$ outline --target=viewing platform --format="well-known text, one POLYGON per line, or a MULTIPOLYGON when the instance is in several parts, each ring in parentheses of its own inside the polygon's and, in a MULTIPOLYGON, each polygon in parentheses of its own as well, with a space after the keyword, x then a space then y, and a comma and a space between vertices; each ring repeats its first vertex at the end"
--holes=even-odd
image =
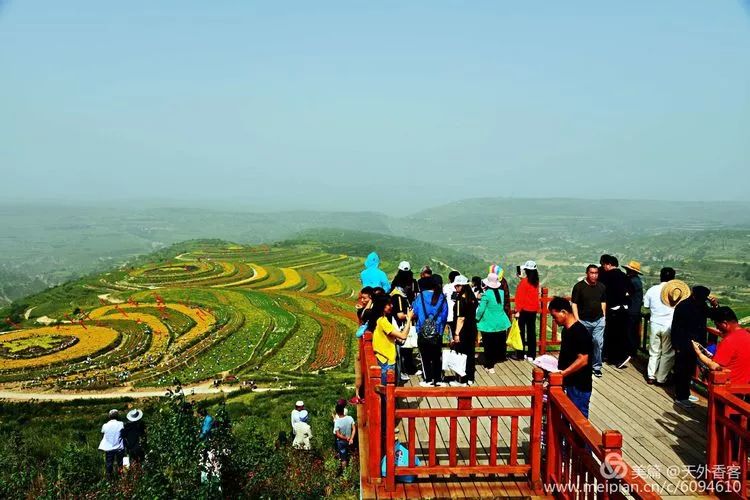
MULTIPOLYGON (((483 498, 545 496, 567 498, 637 498, 684 497, 717 493, 720 487, 732 489, 732 498, 747 498, 747 451, 750 439, 747 429, 750 406, 743 400, 750 387, 728 387, 725 373, 713 372, 709 380, 695 381, 705 385, 694 408, 686 409, 675 405, 671 388, 645 384, 644 375, 646 357, 639 358, 622 370, 605 365, 603 378, 594 378, 588 422, 562 391, 560 375, 552 373, 543 385, 543 372, 527 361, 509 360, 496 365, 494 375, 478 364, 474 387, 421 388, 417 376, 397 388, 390 373, 388 385, 380 384, 380 371, 373 355, 369 331, 361 340, 356 379, 364 385, 365 403, 358 408, 362 498, 483 498), (395 467, 394 446, 384 446, 397 440, 409 451, 409 466, 395 467), (398 482, 398 475, 418 475, 412 483, 398 482), (727 443, 733 440, 743 445, 733 453, 727 443), (387 473, 381 475, 381 461, 386 456, 387 473), (713 479, 715 491, 704 486, 713 479), (735 474, 727 478, 726 470, 732 470, 735 474), (415 467, 415 456, 423 463, 415 467)), ((560 342, 549 327, 546 346, 560 342)))

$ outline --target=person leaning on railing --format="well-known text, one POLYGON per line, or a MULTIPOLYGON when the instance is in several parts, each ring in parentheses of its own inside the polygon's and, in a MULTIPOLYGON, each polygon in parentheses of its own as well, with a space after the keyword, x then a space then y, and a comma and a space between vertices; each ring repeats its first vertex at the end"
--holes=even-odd
POLYGON ((729 307, 723 306, 717 308, 713 314, 713 320, 718 330, 722 333, 723 339, 717 346, 715 355, 711 357, 707 355, 707 352, 699 342, 692 341, 693 348, 699 361, 712 371, 729 370, 729 385, 739 385, 750 384, 750 362, 747 357, 750 352, 750 332, 740 326, 735 312, 729 307))
POLYGON ((377 318, 373 334, 373 348, 376 358, 381 369, 381 382, 384 386, 387 382, 387 370, 394 370, 397 381, 399 376, 399 371, 397 363, 396 339, 405 340, 411 327, 413 315, 411 308, 406 315, 406 321, 402 329, 399 329, 394 326, 390 319, 393 308, 390 296, 385 295, 375 297, 374 314, 377 318))
POLYGON ((556 324, 562 327, 561 340, 558 367, 563 377, 563 387, 568 397, 587 419, 589 415, 589 407, 592 390, 592 375, 593 371, 591 354, 594 346, 592 336, 584 325, 576 319, 570 301, 561 297, 554 297, 550 302, 548 308, 556 324))

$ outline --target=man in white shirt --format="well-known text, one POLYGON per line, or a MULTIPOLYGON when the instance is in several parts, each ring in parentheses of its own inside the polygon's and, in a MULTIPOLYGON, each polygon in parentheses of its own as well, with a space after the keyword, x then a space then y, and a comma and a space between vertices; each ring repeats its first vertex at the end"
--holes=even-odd
POLYGON ((305 410, 299 411, 299 421, 293 424, 294 439, 292 444, 295 449, 310 450, 311 448, 310 439, 312 436, 311 428, 309 424, 309 413, 305 410))
POLYGON ((648 308, 651 314, 650 321, 649 358, 647 369, 647 384, 664 384, 674 364, 675 351, 672 346, 671 335, 672 318, 674 313, 674 308, 664 303, 661 297, 665 283, 675 278, 675 270, 669 267, 661 268, 659 284, 651 287, 644 296, 644 307, 648 308))
POLYGON ((300 400, 295 403, 295 409, 291 413, 291 421, 293 436, 294 434, 294 427, 296 423, 300 422, 300 414, 304 409, 304 402, 300 400))
POLYGON ((107 477, 111 479, 114 474, 114 467, 116 462, 118 472, 121 467, 124 453, 124 445, 121 435, 124 425, 122 421, 118 420, 119 411, 113 408, 109 413, 109 421, 103 425, 101 431, 103 436, 98 449, 105 452, 105 464, 107 477))

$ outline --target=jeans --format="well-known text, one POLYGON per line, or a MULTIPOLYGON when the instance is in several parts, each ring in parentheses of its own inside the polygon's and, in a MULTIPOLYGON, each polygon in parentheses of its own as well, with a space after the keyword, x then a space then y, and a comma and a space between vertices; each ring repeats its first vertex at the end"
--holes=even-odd
POLYGON ((389 370, 393 370, 395 374, 395 384, 398 385, 399 375, 398 367, 398 363, 394 364, 390 364, 382 362, 378 359, 378 364, 381 368, 381 384, 386 386, 387 382, 387 373, 389 370))
POLYGON ((105 464, 106 476, 111 479, 114 475, 115 471, 119 472, 123 462, 124 450, 121 449, 117 450, 105 451, 105 464))
POLYGON ((593 343, 593 353, 592 351, 593 359, 592 366, 594 371, 601 371, 602 365, 602 352, 604 341, 604 333, 606 321, 604 317, 602 317, 594 321, 585 321, 581 320, 580 323, 584 325, 591 335, 593 343))
POLYGON ((335 443, 337 452, 341 461, 348 462, 349 458, 349 443, 347 440, 343 440, 337 437, 335 443))
POLYGON ((565 386, 564 389, 568 397, 581 412, 587 420, 589 417, 589 407, 591 392, 582 391, 573 386, 565 386))
POLYGON ((671 337, 671 327, 652 323, 650 324, 649 357, 647 375, 649 379, 654 379, 661 384, 665 382, 674 364, 675 352, 672 346, 671 337))

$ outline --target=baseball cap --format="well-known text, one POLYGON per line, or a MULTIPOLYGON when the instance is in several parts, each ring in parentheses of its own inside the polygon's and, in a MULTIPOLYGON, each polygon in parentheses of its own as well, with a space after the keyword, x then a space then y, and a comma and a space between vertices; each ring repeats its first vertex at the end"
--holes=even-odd
POLYGON ((401 261, 398 266, 398 269, 402 271, 409 271, 411 268, 410 263, 407 261, 401 261))

